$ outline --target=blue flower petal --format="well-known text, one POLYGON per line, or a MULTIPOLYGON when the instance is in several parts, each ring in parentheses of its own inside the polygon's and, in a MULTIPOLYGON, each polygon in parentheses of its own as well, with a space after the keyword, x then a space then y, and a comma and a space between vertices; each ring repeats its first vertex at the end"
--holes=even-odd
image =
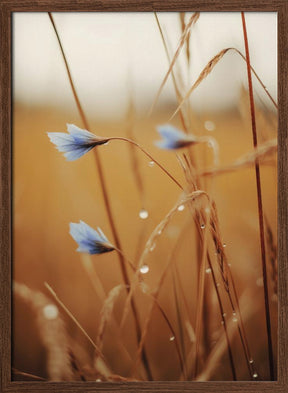
POLYGON ((105 144, 109 139, 100 137, 98 137, 94 134, 86 130, 83 130, 72 124, 67 124, 68 133, 52 132, 47 133, 50 140, 56 147, 59 151, 65 153, 64 155, 68 161, 72 161, 79 158, 88 152, 97 145, 105 144))
POLYGON ((158 132, 160 133, 162 137, 172 142, 176 142, 183 139, 186 139, 187 135, 183 132, 179 130, 175 127, 169 124, 165 124, 167 125, 162 125, 157 127, 158 132))
POLYGON ((89 152, 95 146, 91 145, 86 147, 82 147, 75 145, 73 149, 74 150, 67 151, 64 155, 68 162, 69 161, 73 161, 79 158, 89 152))
POLYGON ((191 135, 188 135, 183 132, 179 130, 175 127, 169 124, 165 124, 167 125, 162 125, 157 127, 157 130, 162 137, 163 139, 154 143, 156 146, 162 149, 176 149, 188 146, 192 144, 197 142, 197 138, 191 135))
POLYGON ((77 252, 85 252, 91 254, 100 254, 112 251, 115 249, 110 243, 99 227, 98 229, 99 233, 84 222, 80 220, 80 223, 70 223, 70 234, 73 238, 78 244, 77 252))
POLYGON ((67 124, 67 130, 72 137, 76 143, 81 144, 89 144, 94 142, 98 139, 96 135, 86 130, 82 129, 81 129, 73 124, 67 124))

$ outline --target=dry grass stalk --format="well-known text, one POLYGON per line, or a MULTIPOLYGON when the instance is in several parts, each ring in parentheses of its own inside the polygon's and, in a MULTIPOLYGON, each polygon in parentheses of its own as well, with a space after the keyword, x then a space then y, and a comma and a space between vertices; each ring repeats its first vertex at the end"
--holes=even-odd
POLYGON ((222 279, 224 286, 224 288, 227 293, 230 304, 234 315, 238 317, 237 322, 238 330, 242 345, 248 369, 251 377, 253 376, 253 371, 251 365, 249 361, 251 357, 247 338, 244 326, 237 293, 235 284, 233 276, 229 266, 225 252, 220 230, 219 221, 215 202, 212 203, 211 226, 211 231, 212 237, 214 242, 217 255, 217 260, 219 265, 219 269, 222 279))
MULTIPOLYGON (((190 62, 190 35, 191 31, 189 31, 186 37, 186 55, 188 68, 189 68, 190 62)), ((182 33, 183 35, 186 27, 185 19, 186 13, 184 12, 180 12, 179 15, 180 22, 181 26, 182 33)))
POLYGON ((170 118, 169 121, 171 121, 173 117, 177 114, 183 104, 191 94, 199 85, 212 71, 216 65, 222 58, 231 48, 226 48, 222 50, 211 59, 201 72, 194 84, 191 87, 183 98, 182 102, 179 105, 173 114, 170 118))
MULTIPOLYGON (((261 180, 259 161, 256 158, 255 165, 255 172, 257 192, 257 199, 258 211, 259 225, 260 241, 261 259, 263 282, 264 296, 266 320, 267 343, 268 349, 268 355, 270 374, 271 381, 275 379, 274 372, 273 346, 272 339, 271 322, 269 298, 269 292, 267 274, 265 241, 264 218, 262 195, 261 180)), ((251 125, 253 140, 253 145, 256 149, 258 144, 257 138, 256 119, 254 101, 253 89, 250 62, 250 57, 248 39, 244 12, 241 12, 243 32, 246 56, 247 72, 250 103, 251 121, 251 125)))
POLYGON ((102 352, 94 342, 79 322, 64 304, 59 298, 55 292, 48 283, 45 283, 45 286, 49 292, 53 297, 55 300, 61 307, 65 312, 71 319, 80 330, 90 343, 93 347, 97 355, 101 360, 101 362, 107 365, 105 358, 102 352))
MULTIPOLYGON (((182 85, 183 87, 183 82, 181 77, 181 73, 177 73, 177 77, 181 81, 177 83, 175 73, 173 69, 172 68, 171 73, 175 93, 179 104, 183 99, 182 95, 183 95, 181 91, 183 90, 182 85), (181 85, 180 87, 178 86, 181 85)), ((154 13, 156 20, 157 24, 161 37, 165 51, 167 59, 170 65, 171 61, 168 48, 168 43, 166 38, 165 40, 164 34, 157 14, 156 12, 154 13)), ((182 109, 179 112, 179 114, 182 126, 185 132, 188 133, 188 124, 187 117, 185 113, 182 109)))
MULTIPOLYGON (((139 162, 138 157, 136 151, 136 146, 129 144, 129 149, 131 165, 131 171, 134 177, 136 185, 138 190, 141 203, 141 207, 144 208, 145 206, 144 190, 144 186, 141 174, 139 162)), ((131 90, 130 93, 129 100, 126 117, 127 119, 127 124, 126 131, 128 139, 135 140, 134 129, 134 123, 135 109, 134 105, 131 90)))
POLYGON ((162 82, 154 100, 150 110, 149 113, 151 115, 157 102, 159 97, 166 82, 169 76, 178 57, 187 37, 192 26, 196 23, 199 18, 200 14, 198 11, 191 16, 189 21, 186 26, 176 50, 169 67, 167 72, 162 82))
MULTIPOLYGON (((99 176, 103 198, 108 219, 112 233, 115 245, 118 250, 122 250, 120 239, 117 231, 112 211, 103 170, 102 165, 97 149, 94 149, 94 153, 97 171, 99 176)), ((73 81, 70 70, 68 62, 64 51, 61 40, 59 35, 51 12, 47 12, 49 17, 58 41, 61 52, 65 65, 70 84, 77 107, 83 123, 87 131, 90 129, 88 122, 82 107, 73 81)), ((130 287, 130 282, 123 255, 118 252, 117 255, 118 255, 121 272, 124 284, 126 287, 130 287)), ((134 303, 132 298, 131 303, 135 326, 137 339, 138 341, 141 334, 140 324, 137 310, 134 303)), ((152 376, 147 357, 144 351, 142 359, 149 379, 151 380, 152 376)))
MULTIPOLYGON (((174 118, 184 103, 191 94, 199 85, 212 71, 216 65, 223 57, 226 53, 230 51, 234 51, 240 55, 245 61, 247 64, 247 61, 245 57, 240 51, 233 47, 229 47, 222 50, 215 55, 207 64, 204 68, 199 75, 197 79, 185 95, 180 103, 177 108, 172 115, 169 120, 170 122, 174 118)), ((277 110, 278 106, 270 94, 266 87, 262 81, 259 77, 254 68, 249 64, 249 67, 261 85, 271 101, 277 110)))
MULTIPOLYGON (((91 256, 88 254, 81 254, 82 264, 84 268, 96 294, 100 300, 104 303, 107 296, 101 281, 95 269, 91 260, 91 256)), ((117 345, 119 348, 119 350, 122 354, 123 359, 129 363, 133 362, 132 361, 131 357, 124 344, 119 327, 113 315, 111 315, 111 326, 113 330, 114 337, 117 338, 117 342, 115 342, 115 346, 117 345)))
MULTIPOLYGON (((152 293, 153 295, 153 299, 149 309, 148 310, 142 331, 141 339, 137 349, 136 359, 133 367, 132 374, 134 373, 137 368, 148 332, 149 326, 152 319, 152 315, 153 311, 157 304, 159 295, 163 284, 171 266, 176 260, 176 253, 180 246, 180 240, 183 240, 183 236, 180 236, 177 241, 177 242, 172 251, 168 260, 167 264, 162 272, 155 289, 152 293)), ((190 334, 195 336, 194 329, 189 321, 190 334)), ((177 337, 175 333, 174 334, 175 339, 174 341, 177 349, 178 342, 177 341, 177 337)), ((183 374, 185 369, 184 364, 185 359, 183 359, 183 368, 182 372, 183 374)), ((180 361, 181 359, 181 354, 179 357, 179 351, 177 351, 180 361)), ((187 231, 183 231, 184 234, 187 231)))
MULTIPOLYGON (((206 381, 211 380, 213 374, 226 350, 226 343, 225 332, 219 338, 217 342, 213 348, 205 362, 205 366, 201 373, 197 376, 196 381, 206 381)), ((254 303, 252 308, 249 300, 254 296, 249 293, 244 293, 240 299, 240 304, 243 314, 243 322, 248 321, 253 315, 259 311, 260 307, 259 303, 256 304, 256 309, 254 303)), ((229 335, 231 339, 235 338, 237 331, 237 325, 233 321, 231 317, 227 324, 227 328, 229 335)), ((255 372, 254 360, 251 364, 253 368, 253 375, 255 372)))
POLYGON ((194 380, 198 372, 198 366, 200 358, 200 348, 203 318, 204 295, 205 287, 205 279, 206 263, 208 244, 209 220, 210 222, 209 213, 205 222, 205 225, 202 244, 202 253, 198 280, 199 284, 198 288, 197 303, 196 315, 195 334, 196 337, 195 342, 195 355, 194 380))
POLYGON ((109 320, 111 319, 114 305, 121 292, 126 287, 122 284, 120 284, 111 289, 106 298, 102 307, 100 314, 100 321, 98 329, 98 332, 96 340, 96 344, 98 348, 102 350, 103 344, 103 340, 106 326, 109 320))
POLYGON ((188 203, 196 200, 204 195, 208 197, 205 191, 198 190, 194 192, 183 197, 183 199, 174 206, 164 218, 156 227, 151 234, 149 238, 146 243, 145 247, 140 258, 139 259, 138 264, 135 275, 134 274, 134 279, 131 284, 130 290, 125 303, 122 317, 121 326, 122 327, 128 315, 130 307, 130 303, 134 292, 138 284, 141 274, 140 270, 144 263, 144 261, 150 250, 156 243, 158 237, 162 235, 163 232, 169 223, 172 218, 177 212, 180 205, 184 205, 188 203))
POLYGON ((69 341, 64 322, 59 314, 56 305, 52 304, 50 299, 40 292, 32 290, 25 285, 14 282, 13 287, 14 294, 27 304, 32 309, 36 316, 36 321, 40 338, 47 352, 47 371, 50 380, 57 381, 68 381, 74 379, 73 371, 70 364, 69 345, 69 341), (51 309, 51 317, 49 312, 51 309))
POLYGON ((220 168, 214 167, 210 169, 206 169, 198 173, 199 176, 209 176, 220 175, 224 174, 245 168, 255 164, 256 161, 261 159, 265 163, 264 159, 270 158, 270 156, 274 155, 277 151, 277 145, 278 147, 277 138, 270 140, 259 146, 252 151, 240 157, 233 163, 229 165, 220 168))

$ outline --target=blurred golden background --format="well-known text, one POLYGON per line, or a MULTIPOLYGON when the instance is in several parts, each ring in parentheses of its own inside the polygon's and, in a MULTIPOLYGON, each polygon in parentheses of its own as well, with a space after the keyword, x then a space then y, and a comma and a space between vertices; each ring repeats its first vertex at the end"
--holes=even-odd
MULTIPOLYGON (((83 220, 94 228, 99 226, 109 239, 113 239, 106 212, 93 151, 74 162, 67 162, 49 141, 47 132, 66 132, 66 122, 84 128, 72 96, 64 69, 53 82, 56 86, 58 78, 65 80, 64 98, 71 94, 69 104, 58 105, 59 97, 56 88, 55 103, 30 100, 30 94, 21 89, 21 66, 17 57, 19 50, 15 36, 15 74, 13 119, 13 279, 26 287, 19 287, 13 300, 13 369, 45 378, 54 378, 50 359, 61 362, 61 345, 54 352, 48 350, 67 339, 79 366, 88 379, 97 379, 93 365, 93 348, 80 330, 59 306, 67 337, 61 337, 63 327, 53 327, 54 319, 48 312, 39 317, 39 310, 46 301, 29 290, 42 292, 55 305, 44 283, 48 283, 94 341, 99 326, 103 301, 93 286, 100 282, 106 294, 114 287, 123 282, 116 252, 92 256, 88 260, 76 251, 77 245, 69 234, 69 223, 83 220), (50 331, 52 337, 43 339, 43 335, 50 331), (45 317, 50 325, 45 328, 45 317)), ((256 186, 254 165, 204 179, 202 185, 216 204, 219 217, 221 233, 243 311, 243 319, 251 352, 259 378, 269 380, 262 273, 261 268, 256 186)), ((134 149, 138 166, 137 175, 130 145, 119 141, 112 141, 97 149, 102 163, 113 214, 123 251, 135 264, 153 230, 179 199, 181 192, 163 172, 138 150, 134 149), (138 215, 142 208, 148 212, 148 217, 144 220, 138 215), (144 189, 139 190, 139 175, 144 189)), ((111 113, 102 116, 92 115, 99 112, 89 92, 85 94, 75 72, 74 79, 84 105, 89 96, 87 110, 91 131, 100 136, 131 136, 183 184, 186 180, 175 153, 158 149, 153 143, 160 138, 155 127, 168 122, 177 105, 167 92, 152 116, 148 117, 145 104, 132 97, 135 108, 132 117, 124 98, 119 104, 123 109, 120 116, 111 108, 111 113)), ((190 110, 191 132, 197 135, 213 136, 219 144, 220 167, 225 167, 253 149, 248 94, 239 82, 234 102, 215 111, 208 107, 200 111, 190 110)), ((181 286, 189 305, 190 319, 194 322, 197 299, 197 274, 195 230, 192 226, 189 209, 177 212, 145 262, 149 267, 149 272, 142 276, 151 289, 155 287, 179 236, 183 237, 176 257, 181 286)), ((154 310, 146 341, 147 351, 154 380, 178 380, 180 373, 178 358, 167 325, 158 311, 154 310)), ((136 339, 131 312, 119 337, 110 327, 106 330, 103 350, 115 374, 128 378, 131 364, 123 355, 123 343, 133 360, 136 349, 136 339)), ((277 168, 275 154, 261 166, 262 191, 265 215, 277 247, 277 168)), ((257 101, 256 116, 260 144, 277 137, 277 115, 263 97, 257 101)), ((221 326, 215 296, 207 273, 207 286, 211 302, 206 315, 209 326, 205 334, 211 350, 219 338, 221 326)), ((172 289, 173 273, 169 273, 164 283, 159 300, 177 333, 177 309, 172 289)), ((277 357, 277 296, 274 292, 273 270, 268 259, 268 268, 275 361, 277 357)), ((226 352, 217 359, 208 379, 213 380, 232 379, 226 352)), ((238 380, 249 379, 239 339, 236 334, 232 341, 238 380)), ((199 169, 210 168, 213 164, 212 148, 200 145, 191 148, 199 169)), ((150 299, 138 291, 136 297, 141 321, 143 326, 150 299)), ((120 321, 126 296, 123 290, 113 306, 116 325, 120 321)), ((156 93, 167 70, 167 63, 155 87, 156 93)), ((17 35, 21 33, 21 19, 13 26, 17 35)), ((110 83, 104 89, 106 96, 114 95, 110 83)), ((245 81, 245 63, 239 58, 240 67, 245 81)), ((209 90, 208 79, 204 88, 202 103, 209 90)), ((181 129, 181 123, 178 117, 171 122, 181 129)), ((62 61, 59 51, 58 58, 51 60, 51 65, 62 61)), ((184 344, 187 349, 191 344, 187 333, 184 344)), ((97 85, 92 86, 98 101, 97 85)), ((16 380, 25 377, 15 373, 16 380)), ((211 73, 211 79, 220 77, 211 73)), ((63 22, 60 29, 66 30, 63 22)), ((49 33, 54 40, 52 29, 49 33)), ((126 94, 130 94, 126 84, 126 94)))

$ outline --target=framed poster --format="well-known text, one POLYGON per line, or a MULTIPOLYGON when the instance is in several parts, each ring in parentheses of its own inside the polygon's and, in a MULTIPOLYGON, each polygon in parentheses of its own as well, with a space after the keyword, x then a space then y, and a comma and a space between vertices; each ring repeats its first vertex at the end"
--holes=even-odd
POLYGON ((1 1, 1 307, 3 318, 1 326, 2 392, 88 391, 287 391, 287 383, 287 96, 287 7, 284 1, 266 2, 185 2, 135 3, 55 2, 1 1))

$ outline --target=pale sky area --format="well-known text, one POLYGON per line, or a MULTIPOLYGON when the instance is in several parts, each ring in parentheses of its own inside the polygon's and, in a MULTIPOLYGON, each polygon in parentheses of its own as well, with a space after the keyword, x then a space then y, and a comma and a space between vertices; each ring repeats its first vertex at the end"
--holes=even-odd
MULTIPOLYGON (((155 18, 154 13, 94 13, 53 13, 54 17, 80 98, 87 113, 96 117, 107 118, 114 116, 124 116, 131 88, 139 113, 145 113, 150 107, 168 68, 168 63, 155 18)), ((75 105, 57 40, 47 13, 15 13, 13 17, 13 63, 14 99, 30 105, 53 105, 74 110, 75 105)), ((188 72, 184 50, 178 64, 184 83, 183 93, 187 91, 209 60, 221 50, 227 47, 235 47, 245 54, 241 19, 241 13, 201 13, 200 18, 192 29, 190 42, 191 62, 188 72)), ((247 86, 246 64, 238 54, 232 52, 225 55, 205 81, 192 93, 191 102, 193 109, 199 111, 224 110, 237 105, 241 86, 247 86)), ((246 13, 246 19, 250 50, 251 63, 274 98, 277 99, 277 13, 246 13)), ((178 13, 158 13, 159 19, 173 55, 177 46, 181 33, 178 13)), ((170 79, 160 98, 160 104, 168 103, 170 108, 176 108, 176 100, 172 83, 170 79)), ((256 79, 253 84, 257 95, 270 105, 256 79)), ((187 21, 192 14, 186 14, 187 21)))

